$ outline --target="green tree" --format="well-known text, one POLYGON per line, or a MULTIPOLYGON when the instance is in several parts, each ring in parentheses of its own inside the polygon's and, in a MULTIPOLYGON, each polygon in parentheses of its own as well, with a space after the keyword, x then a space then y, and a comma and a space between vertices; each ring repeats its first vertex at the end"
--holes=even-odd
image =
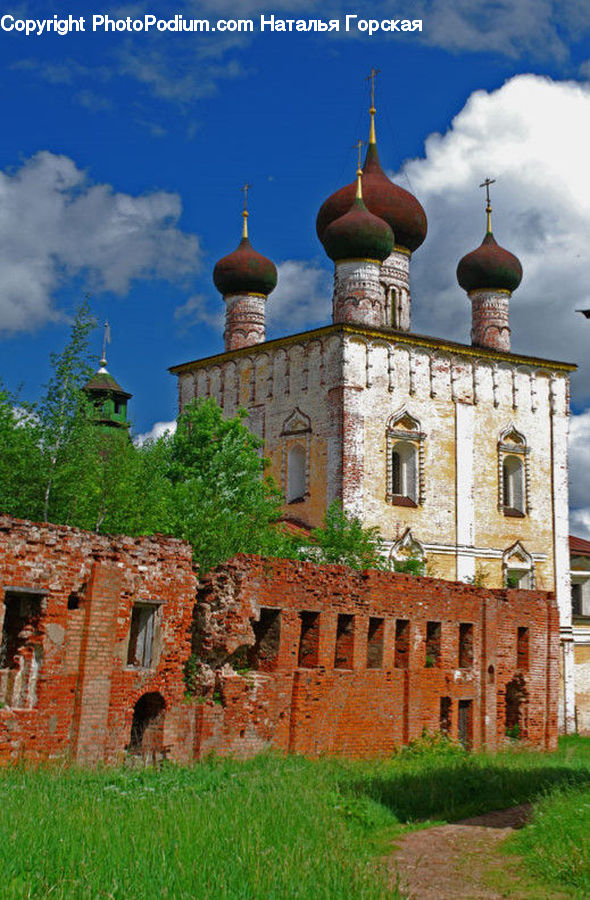
POLYGON ((326 511, 323 527, 312 530, 310 537, 312 547, 316 547, 318 551, 317 555, 304 548, 302 553, 324 563, 339 563, 358 569, 371 568, 385 570, 389 568, 383 550, 383 541, 378 529, 374 527, 368 528, 364 527, 359 519, 346 513, 338 501, 333 501, 326 511))
POLYGON ((41 472, 42 462, 40 446, 40 434, 38 421, 31 409, 23 405, 0 385, 0 511, 16 517, 38 519, 42 513, 41 492, 41 472))
POLYGON ((77 309, 69 340, 62 352, 50 354, 52 374, 42 399, 36 408, 41 436, 42 468, 44 485, 42 516, 44 521, 50 520, 73 524, 75 504, 79 500, 77 480, 81 471, 81 459, 91 453, 92 433, 88 428, 87 399, 81 389, 92 373, 88 341, 96 323, 86 299, 77 309))
POLYGON ((179 418, 176 432, 170 441, 170 462, 169 477, 173 486, 170 523, 172 533, 191 542, 195 558, 204 571, 240 552, 267 555, 294 555, 291 540, 276 526, 281 514, 282 498, 277 488, 265 474, 268 463, 260 454, 261 441, 242 424, 246 413, 242 410, 234 419, 225 419, 219 406, 212 399, 190 403, 179 418))

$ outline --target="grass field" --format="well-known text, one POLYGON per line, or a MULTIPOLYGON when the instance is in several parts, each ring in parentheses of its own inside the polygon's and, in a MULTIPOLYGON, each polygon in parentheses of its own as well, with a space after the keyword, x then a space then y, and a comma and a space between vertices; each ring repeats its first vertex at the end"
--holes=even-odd
POLYGON ((427 741, 386 761, 309 760, 263 756, 247 762, 213 759, 191 768, 166 767, 160 770, 7 769, 0 773, 0 897, 13 900, 28 898, 144 900, 158 898, 237 898, 304 898, 308 900, 393 897, 377 861, 394 836, 413 822, 450 820, 527 801, 539 801, 537 821, 516 836, 517 850, 541 879, 570 885, 590 897, 589 852, 584 850, 590 828, 590 740, 564 739, 557 754, 513 752, 492 756, 466 754, 458 748, 429 746, 427 741))

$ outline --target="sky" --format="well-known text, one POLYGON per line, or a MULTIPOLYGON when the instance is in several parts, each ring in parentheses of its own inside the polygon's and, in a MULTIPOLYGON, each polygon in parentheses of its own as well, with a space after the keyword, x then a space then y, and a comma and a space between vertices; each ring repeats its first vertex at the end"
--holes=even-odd
MULTIPOLYGON (((48 355, 65 344, 75 306, 87 294, 98 321, 110 321, 109 369, 133 398, 130 409, 135 434, 159 433, 176 415, 176 382, 167 367, 222 351, 224 305, 211 280, 214 262, 234 249, 240 238, 242 185, 250 182, 250 233, 253 246, 277 263, 280 283, 266 307, 269 338, 330 322, 332 267, 315 235, 315 216, 324 199, 355 176, 355 141, 368 135, 369 71, 377 67, 377 132, 381 160, 391 177, 418 197, 428 215, 429 235, 412 260, 412 329, 468 343, 471 309, 454 276, 459 258, 480 244, 484 229, 484 196, 478 185, 487 176, 497 179, 492 189, 495 238, 520 258, 525 276, 510 305, 513 350, 575 363, 570 427, 572 532, 590 538, 590 323, 574 310, 590 307, 590 6, 586 0, 409 0, 402 4, 358 1, 354 7, 330 0, 276 0, 273 6, 253 0, 180 0, 174 5, 141 2, 100 7, 23 0, 0 10, 0 68, 3 128, 0 149, 0 379, 24 399, 35 400, 49 376, 48 355), (139 28, 147 15, 166 21, 176 16, 209 21, 208 33, 139 28), (339 31, 281 31, 260 23, 281 20, 339 20, 339 31), (358 22, 421 19, 422 31, 360 30, 358 22), (85 30, 54 34, 54 20, 84 17, 85 30), (252 19, 252 32, 222 30, 219 19, 252 19), (93 15, 109 16, 118 26, 93 25, 93 15), (346 13, 358 16, 346 32, 346 13)), ((92 342, 99 358, 103 334, 97 330, 92 342)))

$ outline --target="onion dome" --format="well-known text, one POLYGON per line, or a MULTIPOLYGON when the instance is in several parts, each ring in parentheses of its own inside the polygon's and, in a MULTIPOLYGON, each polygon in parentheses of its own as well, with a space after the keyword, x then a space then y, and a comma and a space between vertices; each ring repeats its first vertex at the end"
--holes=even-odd
POLYGON ((492 233, 491 218, 492 209, 490 204, 489 191, 489 185, 494 182, 487 179, 482 186, 486 186, 487 198, 486 212, 487 216, 487 227, 485 236, 480 247, 464 256, 460 261, 457 267, 457 278, 460 286, 468 293, 480 289, 513 291, 519 286, 523 275, 521 263, 515 255, 498 245, 492 233))
POLYGON ((276 286, 278 277, 276 267, 273 262, 253 249, 248 238, 247 219, 248 213, 245 209, 242 214, 244 218, 243 233, 242 238, 236 250, 218 261, 214 268, 213 279, 216 287, 223 296, 235 294, 257 294, 265 297, 269 295, 276 286))
POLYGON ((360 167, 357 172, 357 183, 356 196, 347 212, 328 224, 323 233, 322 242, 327 254, 334 262, 357 259, 377 260, 382 263, 390 254, 394 245, 394 234, 387 222, 370 212, 364 203, 362 191, 362 171, 360 167))
MULTIPOLYGON (((381 166, 376 143, 374 123, 375 109, 372 105, 370 139, 363 168, 362 183, 363 198, 369 211, 385 221, 394 232, 396 245, 413 252, 423 243, 427 232, 427 221, 425 213, 420 203, 412 194, 390 181, 381 166)), ((319 211, 316 222, 317 235, 322 243, 326 228, 336 219, 345 214, 353 202, 355 194, 355 184, 351 183, 335 192, 324 202, 319 211)))

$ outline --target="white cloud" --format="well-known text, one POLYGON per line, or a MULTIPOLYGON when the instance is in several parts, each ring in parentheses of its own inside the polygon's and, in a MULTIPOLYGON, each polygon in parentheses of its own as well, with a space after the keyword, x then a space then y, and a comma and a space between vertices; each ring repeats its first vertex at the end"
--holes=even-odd
POLYGON ((164 421, 155 423, 150 430, 134 437, 134 442, 137 446, 141 446, 147 441, 155 441, 167 434, 172 435, 175 433, 177 425, 176 420, 166 422, 164 421))
POLYGON ((111 291, 124 296, 134 279, 155 278, 175 280, 195 271, 200 261, 199 239, 179 231, 177 225, 181 210, 180 198, 175 194, 159 192, 138 196, 115 192, 109 184, 93 184, 70 158, 43 151, 26 161, 19 169, 0 173, 0 333, 32 330, 60 316, 53 304, 53 293, 68 279, 81 276, 95 293, 111 291))
POLYGON ((588 125, 590 118, 590 85, 573 82, 557 82, 534 75, 516 76, 495 92, 475 91, 444 135, 432 134, 426 140, 424 158, 409 161, 395 180, 413 191, 425 207, 429 222, 429 237, 412 260, 413 329, 469 342, 470 304, 456 281, 457 260, 480 243, 484 232, 484 196, 478 186, 486 175, 496 179, 492 191, 494 233, 498 242, 521 258, 524 280, 510 302, 513 350, 579 363, 581 372, 573 380, 575 402, 582 407, 590 397, 590 368, 587 361, 590 342, 590 323, 575 313, 575 308, 590 306, 590 289, 588 285, 588 235, 590 231, 590 169, 587 163, 588 125))
POLYGON ((274 292, 270 295, 267 305, 267 324, 269 335, 288 334, 328 323, 331 319, 332 275, 328 270, 300 260, 287 260, 278 265, 278 284, 274 292))
MULTIPOLYGON (((271 338, 326 324, 331 320, 332 274, 327 270, 302 260, 287 260, 277 266, 279 283, 269 297, 266 306, 267 337, 271 338)), ((220 295, 198 295, 192 296, 175 310, 174 317, 180 323, 188 327, 205 325, 219 332, 223 331, 225 316, 225 306, 220 295)))

